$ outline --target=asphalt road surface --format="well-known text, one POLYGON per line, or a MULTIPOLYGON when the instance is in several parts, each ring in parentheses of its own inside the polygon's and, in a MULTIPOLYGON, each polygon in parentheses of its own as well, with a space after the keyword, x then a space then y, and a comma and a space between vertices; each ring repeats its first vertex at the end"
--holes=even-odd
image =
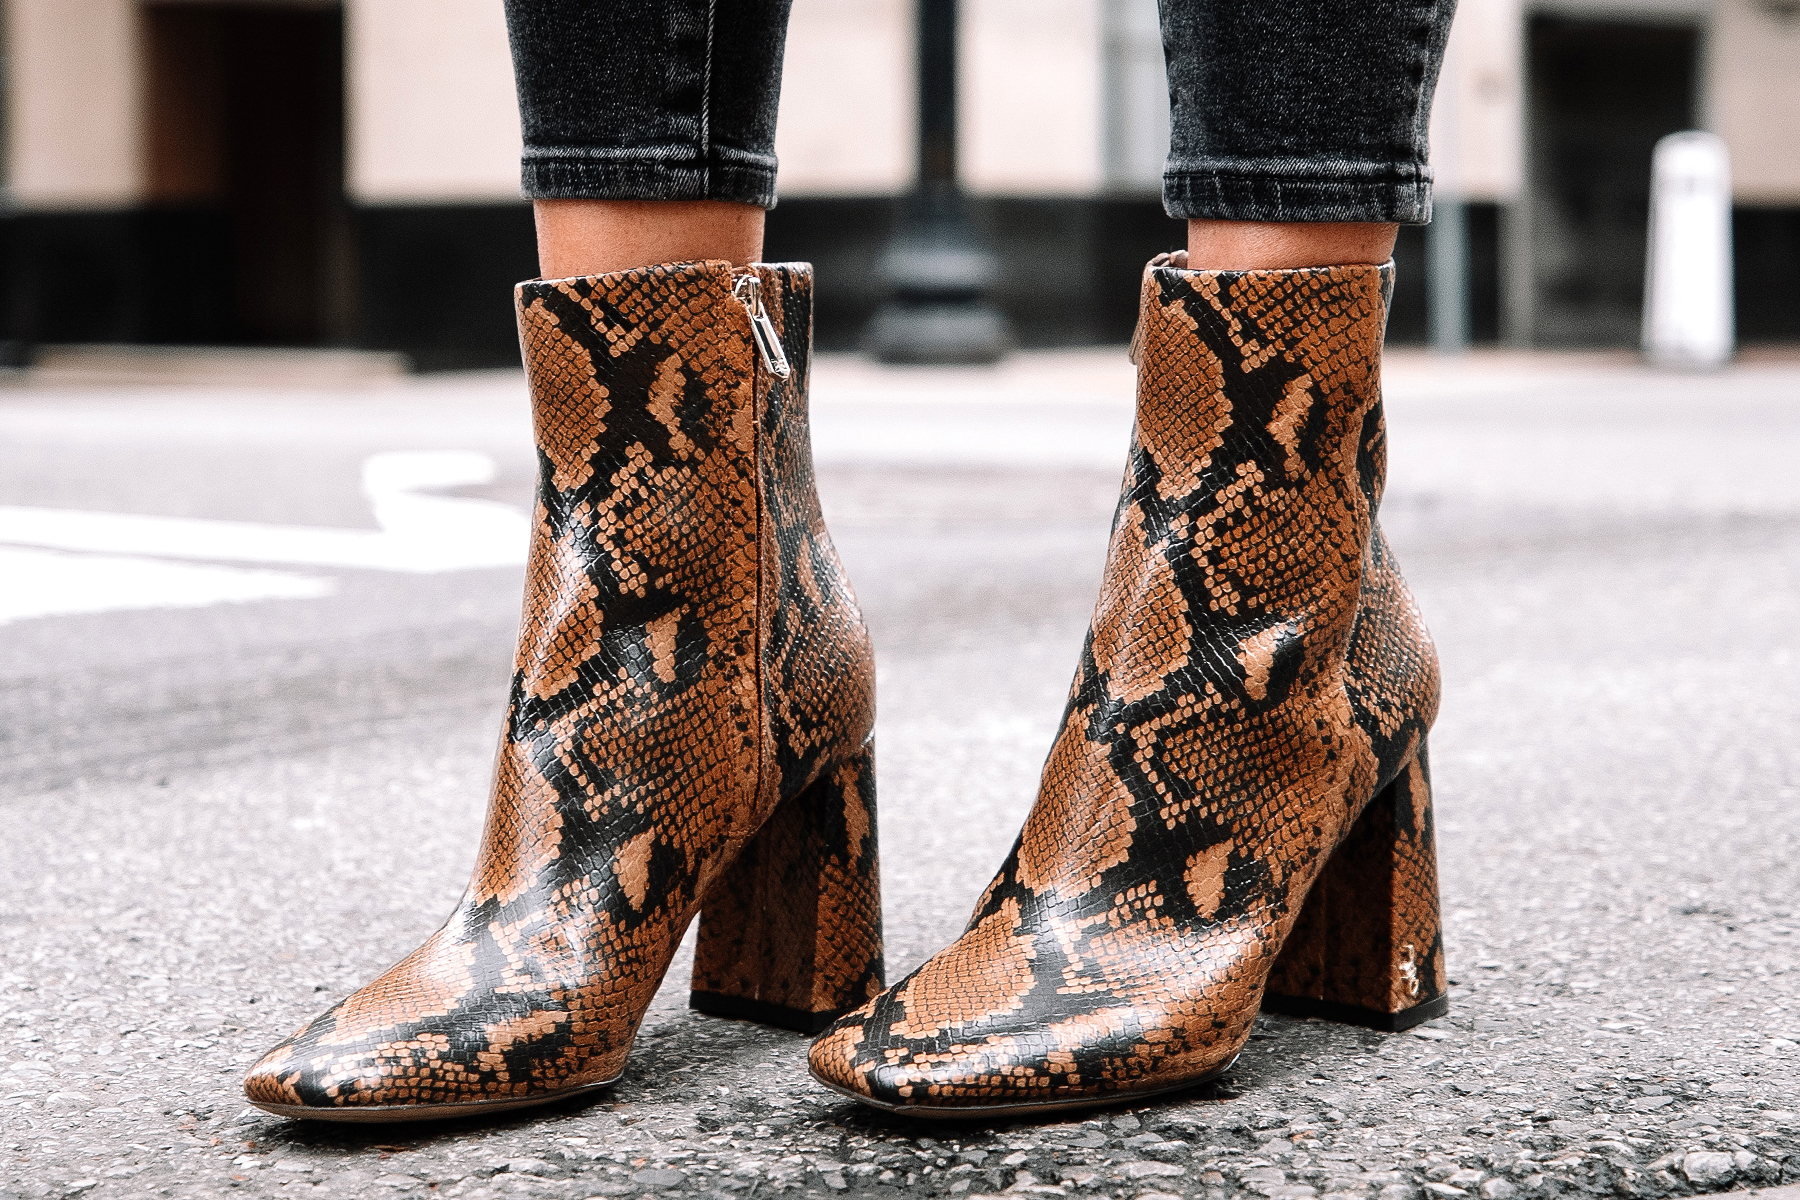
MULTIPOLYGON (((999 1126, 920 1126, 862 1111, 806 1078, 803 1038, 687 1012, 684 953, 646 1020, 626 1078, 600 1101, 436 1128, 312 1126, 247 1109, 238 1081, 264 1048, 413 948, 451 909, 470 870, 508 678, 532 460, 518 376, 320 382, 301 369, 246 383, 152 387, 26 383, 0 393, 0 1197, 587 1197, 890 1194, 1419 1200, 1678 1195, 1800 1182, 1800 362, 1762 361, 1710 376, 1653 375, 1625 360, 1483 357, 1389 362, 1393 473, 1383 519, 1441 646, 1447 691, 1432 745, 1453 1005, 1450 1016, 1403 1036, 1269 1017, 1227 1080, 1135 1109, 999 1126)), ((1029 806, 1090 611, 1127 437, 1132 376, 1119 351, 1022 358, 996 371, 891 371, 827 359, 815 371, 817 441, 826 509, 873 626, 880 664, 880 807, 891 979, 955 935, 1029 806)))

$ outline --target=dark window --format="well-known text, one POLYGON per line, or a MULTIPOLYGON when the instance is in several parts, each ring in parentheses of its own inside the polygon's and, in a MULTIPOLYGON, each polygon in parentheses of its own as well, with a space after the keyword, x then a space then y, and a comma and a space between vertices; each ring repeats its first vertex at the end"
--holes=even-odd
POLYGON ((1657 140, 1666 134, 1693 127, 1698 33, 1691 27, 1535 18, 1529 29, 1529 200, 1535 303, 1532 338, 1543 345, 1632 345, 1639 339, 1652 151, 1657 140))
POLYGON ((216 222, 225 339, 242 343, 305 345, 344 341, 354 332, 352 227, 344 193, 342 10, 334 6, 208 3, 146 5, 148 146, 152 198, 160 209, 213 215, 216 222))

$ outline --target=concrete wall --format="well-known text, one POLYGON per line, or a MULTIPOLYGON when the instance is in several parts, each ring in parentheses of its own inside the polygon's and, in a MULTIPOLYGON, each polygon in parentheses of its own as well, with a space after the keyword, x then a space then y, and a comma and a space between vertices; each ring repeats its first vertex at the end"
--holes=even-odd
MULTIPOLYGON (((346 0, 347 188, 361 203, 478 202, 518 199, 520 137, 503 16, 496 0, 346 0)), ((14 202, 23 208, 55 210, 130 206, 144 198, 140 41, 134 0, 9 0, 5 7, 7 183, 14 202)), ((914 173, 915 104, 911 0, 797 0, 793 7, 778 144, 783 194, 889 194, 906 188, 914 173)))
POLYGON ((996 194, 1066 195, 1091 193, 1099 188, 1105 175, 1101 136, 1103 115, 1102 9, 1099 0, 966 0, 961 6, 961 85, 959 99, 959 130, 962 179, 972 191, 996 194))
POLYGON ((1725 139, 1731 151, 1736 199, 1749 204, 1800 204, 1800 19, 1780 20, 1757 0, 1718 0, 1707 43, 1706 108, 1712 128, 1725 139))
MULTIPOLYGON (((503 16, 497 0, 348 0, 351 194, 361 202, 484 201, 518 198, 520 135, 503 16)), ((905 188, 915 170, 912 6, 909 0, 796 0, 791 17, 777 146, 783 194, 886 194, 905 188)))
MULTIPOLYGON (((348 0, 351 192, 365 202, 516 197, 518 134, 501 12, 493 0, 348 0)), ((970 189, 991 194, 1087 194, 1125 173, 1106 161, 1107 86, 1103 0, 967 0, 963 6, 962 169, 970 189)), ((783 195, 873 195, 903 190, 914 172, 914 57, 911 0, 796 0, 791 20, 778 141, 783 195)), ((135 194, 135 84, 130 0, 92 0, 78 32, 54 0, 15 0, 11 7, 12 45, 44 46, 44 53, 17 56, 13 89, 28 101, 12 110, 22 135, 14 154, 18 194, 56 204, 77 196, 97 205, 135 194), (55 153, 48 130, 70 130, 79 154, 55 153), (110 69, 70 72, 71 57, 92 65, 97 55, 110 69), (94 78, 108 86, 96 103, 94 78)), ((1522 0, 1462 0, 1446 60, 1431 132, 1441 192, 1482 202, 1517 197, 1523 182, 1522 0)), ((1733 149, 1739 198, 1757 204, 1800 200, 1800 24, 1779 21, 1755 0, 1716 0, 1709 44, 1707 112, 1733 149)), ((1697 16, 1709 7, 1694 0, 1537 0, 1534 8, 1619 18, 1697 16)))
MULTIPOLYGON (((494 0, 348 0, 351 194, 362 202, 499 200, 518 197, 519 126, 502 11, 494 0)), ((796 0, 791 17, 777 146, 783 194, 887 194, 904 188, 914 174, 914 107, 912 9, 910 0, 796 0)))
POLYGON ((1519 0, 1460 0, 1441 72, 1430 132, 1436 190, 1443 196, 1483 202, 1506 202, 1522 193, 1524 172, 1523 17, 1519 0))
MULTIPOLYGON (((517 198, 518 128, 503 22, 498 0, 346 0, 349 191, 360 203, 491 202, 517 198)), ((1120 185, 1154 186, 1148 151, 1108 163, 1108 119, 1142 125, 1143 104, 1129 105, 1107 67, 1108 44, 1132 26, 1126 0, 964 0, 961 111, 964 180, 973 191, 999 195, 1081 195, 1120 185)), ((145 198, 141 38, 135 0, 10 0, 5 4, 7 184, 13 204, 28 211, 127 207, 145 198)), ((779 135, 784 195, 890 195, 906 188, 915 171, 913 0, 795 0, 779 135)), ((1528 0, 1534 8, 1628 19, 1709 19, 1704 111, 1732 148, 1738 199, 1751 204, 1800 203, 1800 22, 1779 19, 1763 0, 1528 0)), ((1433 121, 1434 162, 1443 194, 1502 203, 1518 195, 1522 184, 1521 0, 1461 0, 1433 121)))
POLYGON ((1159 196, 1170 140, 1170 107, 1157 0, 1102 0, 1104 48, 1102 57, 1105 86, 1103 150, 1106 188, 1114 193, 1159 196))
MULTIPOLYGON (((350 135, 349 189, 358 201, 491 200, 517 196, 518 127, 503 21, 495 0, 347 0, 350 135)), ((1100 0, 970 0, 963 6, 961 122, 963 178, 972 190, 1003 194, 1085 194, 1103 182, 1101 12, 1100 0)), ((905 190, 915 174, 916 108, 913 0, 796 0, 791 14, 777 144, 782 195, 880 195, 905 190)))
POLYGON ((916 156, 916 88, 912 0, 795 0, 791 11, 776 148, 780 164, 779 187, 782 196, 891 194, 905 189, 914 177, 916 156))
POLYGON ((59 210, 121 207, 141 199, 144 173, 140 131, 139 35, 136 3, 126 0, 9 0, 4 4, 6 65, 4 102, 8 158, 5 181, 13 204, 27 210, 59 210))
POLYGON ((347 97, 347 189, 354 200, 367 203, 517 200, 519 196, 519 124, 502 8, 498 0, 350 0, 345 4, 347 97))

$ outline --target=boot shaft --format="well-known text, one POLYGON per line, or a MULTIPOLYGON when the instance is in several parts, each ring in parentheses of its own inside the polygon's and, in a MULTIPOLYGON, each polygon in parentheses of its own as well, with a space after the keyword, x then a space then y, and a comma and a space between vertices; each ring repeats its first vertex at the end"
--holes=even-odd
POLYGON ((497 896, 523 886, 538 866, 528 848, 558 835, 553 828, 517 830, 502 809, 517 809, 519 823, 601 821, 612 809, 634 809, 672 838, 701 887, 776 805, 866 738, 873 721, 872 659, 862 618, 821 519, 811 468, 806 389, 811 337, 811 277, 805 266, 757 266, 760 304, 746 302, 746 272, 712 262, 653 267, 605 276, 522 284, 517 301, 540 462, 535 522, 510 717, 483 863, 509 876, 491 888, 497 896), (759 349, 753 326, 760 318, 778 335, 771 354, 759 349), (510 869, 504 841, 528 850, 510 869), (771 369, 786 355, 787 378, 771 369))
POLYGON ((1307 608, 1314 628, 1343 624, 1358 600, 1360 562, 1368 548, 1386 472, 1385 425, 1378 370, 1392 267, 1350 266, 1287 271, 1195 272, 1157 261, 1145 273, 1136 350, 1140 365, 1134 442, 1121 514, 1141 502, 1147 523, 1162 522, 1206 560, 1205 614, 1229 623, 1257 613, 1307 608))
POLYGON ((1244 703, 1264 706, 1287 688, 1342 681, 1352 724, 1373 752, 1378 789, 1386 787, 1412 757, 1437 711, 1441 683, 1436 650, 1377 520, 1389 464, 1379 365, 1394 276, 1393 263, 1277 271, 1203 272, 1183 270, 1184 254, 1155 259, 1146 272, 1134 356, 1141 360, 1134 470, 1140 464, 1203 531, 1190 553, 1208 565, 1208 617, 1227 630, 1263 624, 1236 648, 1244 703), (1188 467, 1171 482, 1161 461, 1188 467))
POLYGON ((759 481, 761 509, 760 651, 768 759, 762 800, 766 811, 809 786, 829 764, 848 758, 872 734, 875 714, 874 656, 863 617, 825 523, 816 488, 809 424, 809 385, 813 292, 812 269, 802 263, 758 266, 763 306, 780 340, 790 374, 760 371, 757 410, 759 481))
POLYGON ((1137 353, 1140 363, 1136 426, 1101 590, 1062 728, 1046 763, 1040 797, 1017 849, 1018 878, 1027 888, 1096 895, 1143 884, 1167 862, 1187 862, 1228 843, 1263 883, 1237 892, 1247 906, 1277 909, 1403 764, 1436 710, 1436 655, 1379 534, 1374 518, 1385 476, 1385 434, 1378 382, 1386 270, 1372 266, 1260 272, 1192 272, 1155 262, 1146 273, 1137 353), (1292 828, 1323 831, 1318 843, 1277 852, 1292 828))

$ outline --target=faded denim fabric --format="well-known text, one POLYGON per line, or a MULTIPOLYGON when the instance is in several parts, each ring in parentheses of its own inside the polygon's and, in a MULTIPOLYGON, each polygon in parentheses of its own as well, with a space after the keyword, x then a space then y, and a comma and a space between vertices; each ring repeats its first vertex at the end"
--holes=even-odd
POLYGON ((772 207, 775 201, 776 160, 773 149, 783 53, 790 0, 505 0, 522 119, 524 193, 531 198, 726 200, 772 207))
POLYGON ((1426 141, 1431 102, 1456 2, 1448 0, 1160 0, 1163 39, 1170 83, 1172 143, 1164 174, 1165 209, 1175 217, 1268 221, 1344 221, 1422 223, 1429 221, 1431 180, 1426 141))
MULTIPOLYGON (((1268 221, 1426 222, 1430 217, 1429 109, 1456 0, 1159 0, 1171 104, 1172 143, 1164 175, 1164 207, 1173 217, 1268 221)), ((529 198, 716 199, 773 207, 777 163, 773 149, 789 0, 505 0, 524 132, 523 186, 529 198)))

